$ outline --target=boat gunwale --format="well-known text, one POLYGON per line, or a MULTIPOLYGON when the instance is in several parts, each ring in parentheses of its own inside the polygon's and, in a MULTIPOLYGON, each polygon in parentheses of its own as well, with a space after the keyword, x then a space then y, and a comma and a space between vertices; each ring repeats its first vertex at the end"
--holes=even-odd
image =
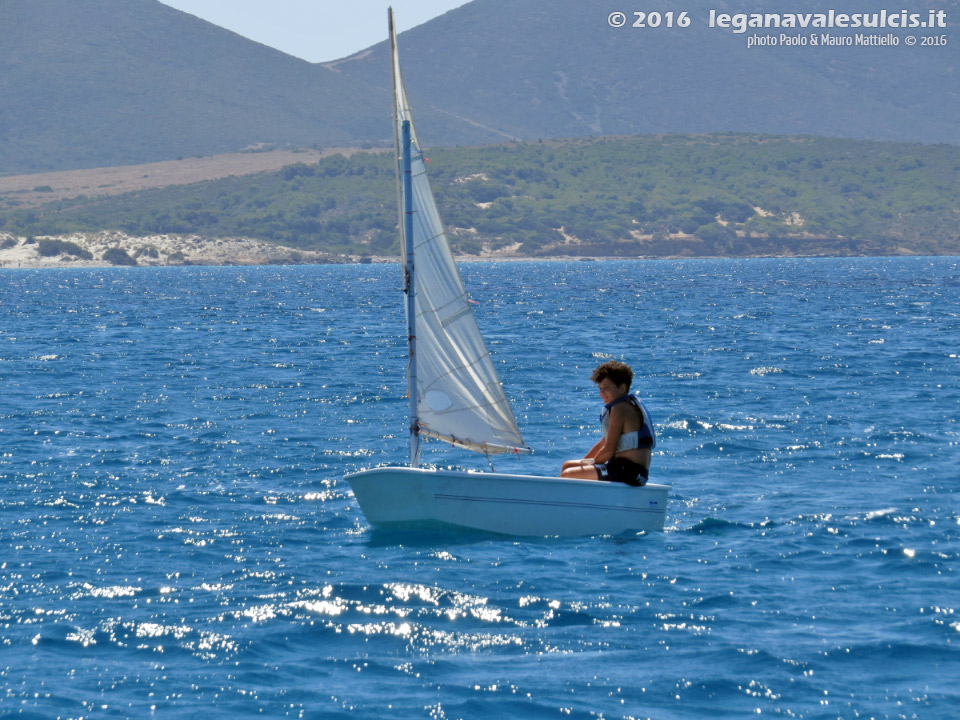
POLYGON ((604 487, 637 490, 645 488, 669 491, 673 486, 650 482, 640 486, 633 486, 622 483, 573 478, 564 478, 556 476, 545 476, 492 472, 477 470, 448 470, 440 468, 414 467, 398 465, 384 465, 371 468, 366 468, 342 475, 342 477, 349 482, 352 478, 380 471, 388 471, 414 475, 441 474, 450 477, 477 479, 487 478, 500 479, 513 479, 533 483, 545 483, 584 487, 590 485, 598 489, 604 487))

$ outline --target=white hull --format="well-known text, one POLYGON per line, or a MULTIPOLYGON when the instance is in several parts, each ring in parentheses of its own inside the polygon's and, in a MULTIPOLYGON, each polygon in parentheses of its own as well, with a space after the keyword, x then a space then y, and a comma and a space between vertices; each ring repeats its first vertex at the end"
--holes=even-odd
POLYGON ((403 467, 382 467, 345 475, 362 510, 371 525, 438 523, 491 532, 524 536, 565 536, 608 535, 640 531, 663 531, 669 486, 650 484, 637 488, 617 483, 492 473, 463 472, 403 467))

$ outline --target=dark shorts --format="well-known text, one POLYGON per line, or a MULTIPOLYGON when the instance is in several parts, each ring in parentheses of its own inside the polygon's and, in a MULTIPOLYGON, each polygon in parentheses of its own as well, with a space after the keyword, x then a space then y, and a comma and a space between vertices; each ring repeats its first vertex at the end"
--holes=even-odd
POLYGON ((595 464, 594 467, 598 475, 598 479, 603 481, 620 482, 639 487, 645 484, 648 479, 648 469, 639 464, 623 458, 615 457, 604 464, 595 464))

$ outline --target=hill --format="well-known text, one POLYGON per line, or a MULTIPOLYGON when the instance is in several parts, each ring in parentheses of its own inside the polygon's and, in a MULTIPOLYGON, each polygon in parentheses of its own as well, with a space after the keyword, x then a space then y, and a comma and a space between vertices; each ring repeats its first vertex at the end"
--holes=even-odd
MULTIPOLYGON (((621 137, 509 144, 476 148, 436 149, 430 153, 431 181, 456 253, 534 257, 553 255, 649 256, 960 254, 960 148, 794 136, 713 134, 621 137)), ((358 153, 290 165, 279 171, 100 198, 80 198, 0 213, 0 229, 21 237, 118 230, 133 236, 189 234, 205 237, 248 237, 306 250, 348 255, 397 256, 395 174, 389 153, 358 153)))
MULTIPOLYGON (((607 21, 609 7, 579 0, 476 0, 399 36, 406 77, 421 136, 432 145, 483 144, 506 140, 647 133, 758 132, 960 144, 960 85, 957 81, 958 41, 934 47, 747 47, 748 35, 706 25, 711 7, 735 13, 730 3, 692 0, 686 4, 690 27, 611 28, 607 21)), ((0 0, 0 175, 149 162, 262 147, 293 147, 387 145, 392 141, 389 119, 389 75, 386 42, 335 63, 313 64, 280 53, 153 0, 0 0)), ((958 0, 934 6, 931 0, 907 0, 902 6, 919 12, 945 7, 950 17, 960 15, 958 0)), ((797 10, 777 0, 758 3, 766 11, 797 10)), ((864 11, 849 0, 842 0, 828 9, 864 11)), ((828 10, 827 0, 811 0, 803 11, 828 10)))
POLYGON ((0 111, 0 171, 4 174, 131 164, 234 151, 263 145, 304 147, 355 144, 353 139, 383 136, 385 102, 358 81, 286 55, 152 0, 2 0, 3 21, 0 25, 0 72, 3 78, 0 111))
MULTIPOLYGON (((895 31, 899 46, 798 46, 748 47, 750 35, 810 37, 812 30, 753 30, 741 33, 708 25, 710 12, 797 12, 796 4, 779 0, 742 4, 709 0, 690 0, 682 5, 690 22, 689 27, 666 27, 666 13, 660 13, 660 27, 632 28, 633 12, 626 28, 609 27, 610 5, 576 0, 476 0, 404 34, 398 39, 407 84, 422 137, 441 143, 461 142, 422 122, 423 110, 441 111, 467 119, 503 138, 528 139, 649 133, 756 132, 960 144, 959 42, 936 46, 907 46, 902 40, 908 31, 895 31)), ((382 42, 368 52, 334 65, 340 72, 373 85, 389 86, 387 45, 382 42)), ((864 12, 862 2, 813 0, 803 3, 802 12, 864 12)), ((960 3, 910 0, 901 6, 928 18, 928 11, 948 8, 947 17, 960 16, 960 3)), ((856 35, 856 30, 828 30, 835 37, 856 35)), ((948 30, 924 30, 926 36, 945 35, 948 30)))

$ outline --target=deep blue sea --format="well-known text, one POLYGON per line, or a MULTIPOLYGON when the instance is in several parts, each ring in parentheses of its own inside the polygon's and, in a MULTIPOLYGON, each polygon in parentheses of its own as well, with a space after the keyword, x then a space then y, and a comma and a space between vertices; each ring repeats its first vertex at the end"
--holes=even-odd
MULTIPOLYGON (((533 457, 494 460, 497 471, 554 475, 564 459, 581 456, 597 439, 600 400, 588 376, 597 364, 612 357, 630 362, 660 434, 650 476, 672 486, 666 532, 628 537, 522 539, 474 533, 371 531, 341 476, 346 472, 407 457, 404 324, 398 265, 0 271, 0 717, 53 718, 656 718, 957 718, 960 714, 960 259, 878 259, 465 263, 461 272, 533 457)), ((485 469, 485 458, 430 443, 425 462, 485 469)))

